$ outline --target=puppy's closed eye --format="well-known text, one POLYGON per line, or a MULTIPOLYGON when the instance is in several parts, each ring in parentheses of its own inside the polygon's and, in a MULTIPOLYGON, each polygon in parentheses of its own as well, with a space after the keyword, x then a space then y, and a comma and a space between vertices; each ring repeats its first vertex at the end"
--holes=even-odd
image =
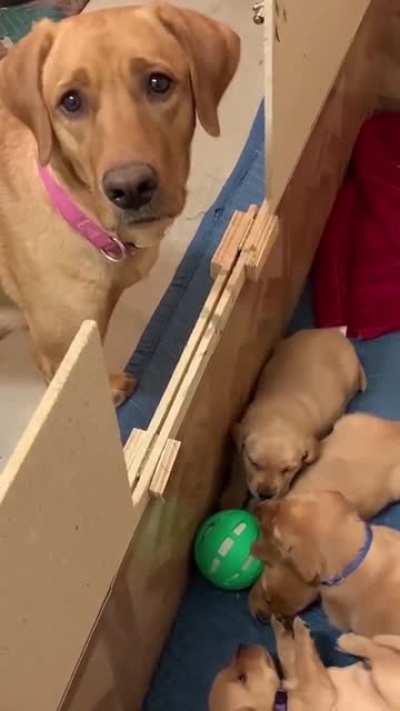
POLYGON ((249 462, 256 470, 261 471, 263 467, 250 456, 245 447, 243 447, 243 452, 245 456, 249 462))

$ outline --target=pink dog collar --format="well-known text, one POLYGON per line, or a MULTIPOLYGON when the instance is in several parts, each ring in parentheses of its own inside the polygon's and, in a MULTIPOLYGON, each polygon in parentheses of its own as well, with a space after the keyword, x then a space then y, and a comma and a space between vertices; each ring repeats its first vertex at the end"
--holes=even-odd
POLYGON ((117 237, 106 232, 82 211, 61 186, 57 183, 49 170, 45 167, 39 166, 39 174, 53 205, 68 224, 85 239, 93 245, 96 249, 102 253, 105 258, 113 262, 117 262, 121 261, 132 253, 135 249, 134 245, 130 243, 126 244, 119 240, 117 237))

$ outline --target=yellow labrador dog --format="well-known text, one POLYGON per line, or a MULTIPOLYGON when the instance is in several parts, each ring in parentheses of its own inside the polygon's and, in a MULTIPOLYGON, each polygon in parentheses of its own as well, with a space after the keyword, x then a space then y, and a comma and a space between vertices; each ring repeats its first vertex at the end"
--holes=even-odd
MULTIPOLYGON (((295 481, 288 496, 310 492, 314 493, 328 489, 341 492, 352 504, 362 518, 368 519, 396 500, 400 499, 400 423, 365 414, 356 413, 340 418, 331 434, 321 442, 321 458, 302 472, 295 481)), ((252 614, 260 619, 268 619, 271 614, 287 617, 291 617, 300 612, 318 597, 318 586, 303 580, 294 567, 282 560, 278 550, 268 546, 270 517, 268 506, 260 504, 255 508, 265 535, 254 547, 254 554, 269 563, 265 572, 251 591, 249 601, 252 614)), ((324 501, 322 497, 320 504, 323 513, 324 501)))
POLYGON ((363 660, 345 668, 324 668, 308 630, 299 618, 295 618, 293 632, 289 632, 276 620, 272 620, 276 641, 278 654, 284 677, 280 682, 273 660, 263 647, 240 647, 231 664, 216 677, 209 698, 209 711, 334 711, 397 711, 400 707, 400 637, 392 635, 374 637, 372 640, 352 634, 341 635, 338 644, 340 649, 363 660))
MULTIPOLYGON (((299 332, 281 341, 262 372, 255 395, 242 420, 234 429, 234 436, 241 461, 242 476, 251 492, 262 497, 282 496, 287 492, 296 474, 306 465, 316 460, 319 453, 319 440, 329 432, 355 394, 366 387, 366 377, 351 342, 337 329, 312 329, 299 332)), ((236 472, 224 497, 223 506, 231 498, 230 489, 236 489, 236 472)))
MULTIPOLYGON (((103 338, 112 312, 123 290, 145 276, 157 259, 160 242, 167 228, 184 207, 190 160, 190 146, 197 116, 204 129, 213 136, 219 135, 218 105, 237 68, 240 51, 240 40, 232 30, 193 11, 158 2, 145 6, 129 7, 79 15, 56 24, 44 20, 0 62, 0 286, 22 311, 31 335, 38 364, 47 381, 52 377, 83 319, 96 319, 103 338)), ((132 392, 133 382, 126 374, 111 378, 115 403, 123 401, 132 392)), ((0 335, 21 323, 8 313, 0 314, 0 335)))
POLYGON ((282 559, 292 567, 303 581, 318 587, 324 609, 333 625, 340 629, 371 637, 377 634, 400 634, 400 532, 385 526, 370 526, 362 520, 352 505, 339 492, 321 491, 316 494, 312 493, 295 495, 264 505, 263 531, 267 542, 278 550, 282 559))

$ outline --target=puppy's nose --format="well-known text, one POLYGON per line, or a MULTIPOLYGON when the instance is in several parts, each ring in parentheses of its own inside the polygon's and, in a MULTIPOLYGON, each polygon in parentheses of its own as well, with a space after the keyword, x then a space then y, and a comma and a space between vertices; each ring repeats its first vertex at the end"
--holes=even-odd
POLYGON ((158 185, 158 177, 156 172, 149 164, 133 162, 107 171, 103 177, 103 185, 104 193, 112 203, 122 210, 137 210, 150 202, 156 192, 158 185))
POLYGON ((274 492, 269 488, 264 485, 260 484, 255 488, 255 495, 258 500, 258 501, 262 502, 270 499, 274 497, 274 492))

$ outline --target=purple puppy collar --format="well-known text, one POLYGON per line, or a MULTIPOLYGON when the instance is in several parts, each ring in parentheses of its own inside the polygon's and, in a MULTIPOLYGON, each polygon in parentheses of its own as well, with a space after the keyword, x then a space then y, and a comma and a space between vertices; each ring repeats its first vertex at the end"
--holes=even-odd
POLYGON ((287 696, 287 692, 282 690, 279 690, 276 695, 274 705, 274 711, 287 711, 287 704, 288 700, 287 696))
POLYGON ((332 587, 337 586, 344 582, 346 579, 360 568, 367 556, 371 548, 373 540, 373 532, 370 525, 365 524, 366 536, 364 543, 354 559, 345 567, 341 573, 325 580, 321 581, 321 585, 328 587, 332 587))

